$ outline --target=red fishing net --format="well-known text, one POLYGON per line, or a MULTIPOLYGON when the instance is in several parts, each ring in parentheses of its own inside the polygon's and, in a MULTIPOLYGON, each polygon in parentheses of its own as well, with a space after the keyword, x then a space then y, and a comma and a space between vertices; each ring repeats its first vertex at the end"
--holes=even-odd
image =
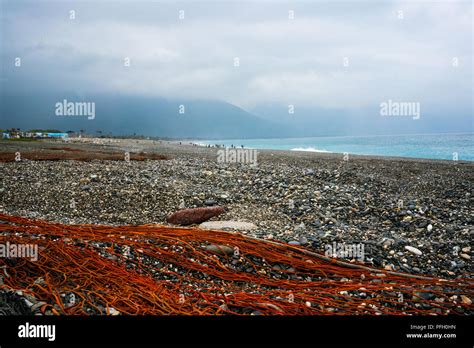
POLYGON ((0 214, 0 243, 38 245, 38 259, 24 258, 0 258, 0 264, 3 268, 3 288, 20 290, 44 302, 40 311, 71 315, 104 314, 163 315, 213 315, 218 314, 261 315, 357 315, 466 314, 472 312, 472 305, 461 300, 461 295, 471 299, 474 291, 472 280, 467 278, 451 280, 410 275, 369 268, 357 263, 343 263, 312 252, 303 248, 277 242, 256 239, 237 233, 201 230, 193 228, 173 228, 154 225, 132 226, 66 225, 0 214))

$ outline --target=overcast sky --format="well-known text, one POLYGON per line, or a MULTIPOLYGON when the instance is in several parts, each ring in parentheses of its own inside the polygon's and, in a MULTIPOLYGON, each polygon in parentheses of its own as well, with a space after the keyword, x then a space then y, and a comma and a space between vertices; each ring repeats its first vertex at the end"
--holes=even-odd
POLYGON ((362 108, 386 100, 417 101, 435 106, 456 105, 466 110, 472 109, 472 56, 473 6, 471 1, 442 2, 336 1, 297 1, 290 4, 280 1, 267 1, 259 4, 249 1, 230 2, 202 1, 175 3, 168 1, 36 1, 32 2, 1 0, 1 33, 2 87, 10 92, 21 90, 30 92, 50 90, 74 91, 79 93, 116 92, 172 98, 214 99, 223 100, 247 109, 263 104, 279 103, 330 108, 362 108), (14 67, 15 57, 21 57, 21 67, 14 67), (124 67, 124 58, 129 56, 131 67, 124 67), (184 10, 184 19, 179 19, 180 10, 184 10), (289 11, 294 11, 294 19, 289 19, 289 11), (75 19, 70 19, 71 10, 75 11, 75 19), (237 56, 240 67, 233 66, 237 56), (459 66, 452 66, 456 56, 459 66))

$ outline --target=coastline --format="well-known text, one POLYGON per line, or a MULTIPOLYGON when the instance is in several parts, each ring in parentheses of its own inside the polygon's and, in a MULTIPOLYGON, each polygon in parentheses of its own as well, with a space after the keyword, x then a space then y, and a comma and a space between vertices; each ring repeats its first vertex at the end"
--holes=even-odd
POLYGON ((262 150, 300 151, 342 154, 346 153, 352 156, 387 157, 423 159, 454 160, 474 161, 472 150, 474 142, 474 133, 469 132, 465 133, 416 134, 381 135, 359 136, 332 136, 289 138, 234 139, 206 140, 195 140, 195 144, 202 146, 213 146, 217 143, 224 146, 239 145, 243 144, 247 148, 262 150))

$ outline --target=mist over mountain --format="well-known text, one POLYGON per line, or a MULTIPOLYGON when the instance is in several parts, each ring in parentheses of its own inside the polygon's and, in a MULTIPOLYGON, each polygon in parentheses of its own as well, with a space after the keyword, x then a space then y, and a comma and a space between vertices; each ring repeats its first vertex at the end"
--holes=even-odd
POLYGON ((0 128, 43 129, 59 129, 65 131, 70 130, 78 132, 82 130, 90 134, 94 134, 99 130, 102 134, 123 135, 137 135, 179 138, 255 138, 273 136, 277 137, 284 136, 290 134, 284 126, 275 122, 261 119, 236 106, 220 101, 204 101, 200 100, 182 101, 170 100, 162 98, 137 96, 126 96, 119 94, 102 94, 89 96, 73 94, 60 95, 43 94, 32 96, 2 96, 1 103, 1 111, 0 128), (57 103, 63 103, 64 99, 68 102, 95 102, 95 117, 91 119, 86 115, 82 116, 58 116, 55 112, 57 103))
POLYGON ((419 120, 412 117, 381 117, 379 106, 355 110, 294 107, 294 112, 290 113, 287 105, 276 104, 256 106, 249 112, 226 102, 213 100, 174 100, 156 97, 115 94, 80 95, 76 93, 43 93, 35 95, 2 94, 0 100, 0 128, 43 129, 59 129, 63 131, 71 130, 77 132, 82 130, 90 134, 100 133, 106 135, 137 135, 176 138, 228 139, 237 138, 268 138, 359 135, 410 134, 444 132, 468 132, 473 130, 472 118, 466 116, 466 112, 462 110, 421 110, 419 120), (86 116, 59 116, 55 114, 57 103, 63 103, 64 99, 68 102, 95 102, 95 117, 91 120, 86 116))
POLYGON ((292 113, 288 112, 288 105, 271 104, 269 105, 260 105, 252 109, 252 113, 268 121, 281 123, 286 125, 287 133, 295 137, 336 136, 388 135, 457 132, 472 132, 474 128, 474 119, 470 116, 473 111, 457 106, 452 106, 448 108, 442 108, 421 104, 419 119, 413 116, 382 116, 379 104, 368 107, 353 109, 332 109, 316 107, 301 107, 295 106, 292 113))

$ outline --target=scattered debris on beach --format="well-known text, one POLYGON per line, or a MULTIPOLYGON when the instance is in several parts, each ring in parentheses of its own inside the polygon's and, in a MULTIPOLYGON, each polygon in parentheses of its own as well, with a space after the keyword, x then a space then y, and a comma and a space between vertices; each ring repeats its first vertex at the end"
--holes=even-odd
POLYGON ((40 161, 56 161, 65 160, 86 161, 99 160, 122 161, 133 161, 156 160, 163 160, 168 159, 168 157, 154 153, 146 153, 142 152, 138 153, 121 152, 115 151, 102 151, 98 150, 92 151, 86 151, 69 147, 50 147, 44 149, 25 151, 27 152, 0 152, 0 162, 16 162, 21 160, 40 161))
POLYGON ((167 222, 176 225, 186 225, 199 224, 204 222, 212 218, 221 214, 225 213, 226 209, 225 207, 215 206, 213 207, 204 207, 180 210, 172 214, 167 218, 167 222))

